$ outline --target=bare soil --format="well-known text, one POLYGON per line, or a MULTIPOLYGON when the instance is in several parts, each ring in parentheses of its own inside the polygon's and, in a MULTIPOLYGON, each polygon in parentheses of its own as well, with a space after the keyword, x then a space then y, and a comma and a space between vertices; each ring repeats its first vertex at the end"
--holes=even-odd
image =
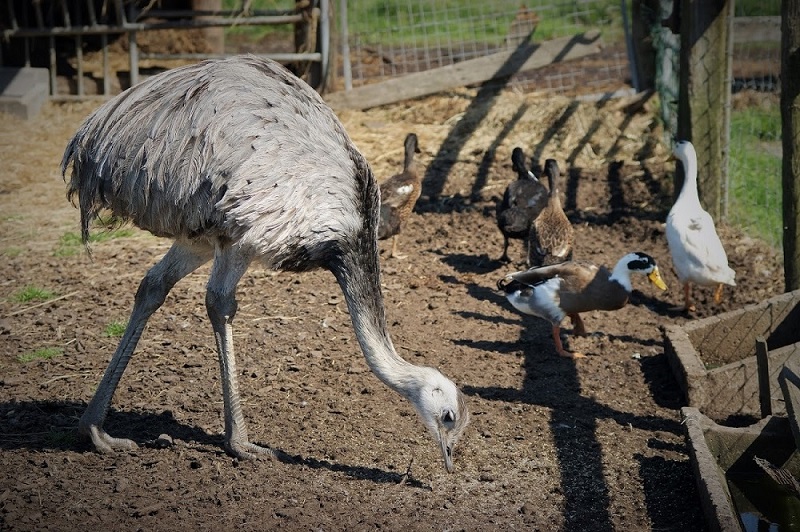
MULTIPOLYGON (((668 160, 653 102, 636 99, 588 102, 510 90, 461 90, 364 112, 341 111, 344 124, 381 179, 400 168, 404 134, 416 131, 427 170, 424 192, 397 246, 404 259, 382 259, 384 292, 393 342, 408 361, 440 367, 466 392, 473 419, 456 452, 456 473, 446 474, 437 450, 409 405, 371 375, 358 348, 339 289, 330 273, 286 274, 253 267, 240 284, 235 338, 244 406, 252 440, 287 452, 294 461, 238 461, 223 453, 219 369, 203 300, 208 267, 180 282, 150 322, 114 398, 106 429, 141 444, 136 451, 102 455, 77 438, 76 425, 119 339, 106 333, 109 323, 126 321, 139 280, 170 244, 144 233, 94 243, 92 258, 69 241, 78 232, 78 213, 66 200, 58 166, 67 139, 97 103, 48 105, 34 121, 0 118, 0 254, 0 530, 506 530, 705 530, 679 409, 685 401, 665 358, 661 327, 694 318, 672 309, 682 297, 668 254, 663 224, 672 194, 673 163, 668 160), (654 255, 670 288, 662 294, 638 278, 629 305, 616 312, 591 312, 583 316, 590 335, 577 338, 565 322, 565 347, 590 354, 578 362, 556 356, 546 322, 519 314, 494 290, 497 279, 523 266, 521 242, 511 245, 516 265, 498 262, 503 242, 494 220, 494 205, 511 179, 510 152, 518 144, 539 163, 555 157, 566 174, 564 203, 577 232, 576 257, 610 265, 630 250, 654 255), (16 296, 28 286, 52 291, 55 299, 21 302, 16 296), (41 348, 57 348, 51 358, 36 357, 41 348)), ((725 312, 784 292, 781 259, 776 251, 732 228, 719 228, 739 282, 715 308, 709 290, 699 289, 697 318, 725 312)))

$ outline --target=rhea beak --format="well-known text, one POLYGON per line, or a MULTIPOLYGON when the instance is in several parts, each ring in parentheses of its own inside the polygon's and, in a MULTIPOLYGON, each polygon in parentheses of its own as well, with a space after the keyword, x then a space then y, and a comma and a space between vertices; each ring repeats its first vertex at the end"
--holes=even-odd
POLYGON ((439 441, 444 462, 445 467, 448 473, 454 473, 454 467, 452 459, 452 448, 447 442, 447 437, 443 430, 440 429, 439 434, 439 441))
POLYGON ((666 290, 667 286, 661 277, 657 266, 654 270, 647 275, 648 279, 657 287, 662 290, 666 290))

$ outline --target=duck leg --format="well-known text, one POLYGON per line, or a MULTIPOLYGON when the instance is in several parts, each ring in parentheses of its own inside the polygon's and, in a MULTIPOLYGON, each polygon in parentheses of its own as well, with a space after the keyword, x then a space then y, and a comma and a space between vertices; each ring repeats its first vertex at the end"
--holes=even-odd
POLYGON ((389 254, 387 258, 396 258, 401 259, 405 258, 405 255, 399 255, 396 253, 396 249, 397 245, 398 235, 394 235, 392 238, 392 246, 389 254))
POLYGON ((585 358, 584 354, 576 352, 570 352, 565 350, 561 341, 560 336, 560 327, 554 324, 552 332, 553 338, 558 355, 562 357, 574 359, 581 358, 585 358))
POLYGON ((582 336, 586 335, 586 331, 584 323, 582 319, 578 313, 570 313, 569 316, 573 324, 573 334, 576 335, 582 336))
POLYGON ((684 298, 685 302, 684 309, 688 312, 695 312, 696 308, 692 300, 691 293, 691 285, 689 282, 685 282, 683 287, 684 293, 684 298))
POLYGON ((502 262, 510 262, 510 258, 507 253, 509 245, 509 241, 508 237, 504 236, 504 241, 503 252, 501 256, 498 260, 502 262))
POLYGON ((717 286, 714 293, 714 300, 715 304, 719 304, 721 302, 722 298, 723 286, 725 286, 721 283, 717 285, 717 286))

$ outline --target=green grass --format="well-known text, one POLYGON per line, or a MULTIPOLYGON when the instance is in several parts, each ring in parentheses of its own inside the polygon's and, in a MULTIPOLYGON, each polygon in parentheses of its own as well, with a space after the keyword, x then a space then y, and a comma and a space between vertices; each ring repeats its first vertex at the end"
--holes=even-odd
POLYGON ((779 246, 782 238, 781 131, 780 107, 776 103, 771 105, 748 108, 732 112, 729 175, 730 181, 728 219, 734 224, 741 226, 752 236, 761 238, 773 245, 779 246))
POLYGON ((1 251, 0 253, 3 255, 9 258, 13 258, 17 257, 22 254, 23 250, 19 247, 9 247, 1 251))
POLYGON ((106 326, 104 330, 104 334, 108 337, 121 337, 124 333, 127 326, 127 321, 112 321, 106 326))
POLYGON ((63 349, 55 347, 43 347, 45 348, 40 348, 34 351, 18 355, 17 359, 23 363, 28 363, 37 360, 48 360, 60 355, 63 354, 63 349))
MULTIPOLYGON (((246 39, 254 42, 258 42, 266 35, 274 33, 285 35, 286 39, 293 43, 292 36, 294 29, 292 25, 286 24, 280 25, 236 25, 225 28, 225 34, 240 36, 246 39)), ((294 8, 294 2, 285 0, 252 0, 251 5, 251 10, 257 11, 264 10, 286 10, 294 8)), ((223 9, 236 11, 241 8, 242 0, 223 0, 223 9)))
MULTIPOLYGON (((80 234, 75 232, 67 232, 60 237, 59 242, 54 253, 57 256, 71 256, 77 254, 83 246, 80 234)), ((134 233, 134 230, 129 228, 121 228, 112 230, 100 231, 90 233, 88 243, 99 243, 119 238, 131 237, 134 233)))
MULTIPOLYGON (((438 0, 434 2, 398 0, 358 0, 348 2, 348 28, 351 35, 360 35, 365 42, 390 46, 419 46, 423 44, 470 42, 497 44, 503 42, 520 2, 501 2, 495 6, 475 0, 438 0)), ((577 6, 571 2, 564 2, 538 13, 536 5, 531 8, 539 14, 539 22, 534 35, 537 42, 600 27, 606 40, 622 39, 622 25, 619 13, 620 3, 616 0, 598 0, 577 6)), ((285 33, 287 39, 291 39, 292 25, 273 26, 236 26, 226 29, 226 35, 239 34, 256 41, 273 32, 285 33)), ((284 0, 252 0, 252 10, 286 9, 293 7, 293 2, 284 0)), ((223 9, 234 9, 240 8, 240 0, 223 0, 223 9)), ((334 8, 339 9, 334 1, 334 8)))
POLYGON ((46 301, 57 296, 57 294, 49 290, 32 285, 27 285, 13 295, 13 301, 20 303, 25 303, 35 301, 46 301))
POLYGON ((750 17, 755 16, 779 16, 781 11, 781 0, 736 0, 734 10, 735 8, 735 16, 746 16, 750 17))

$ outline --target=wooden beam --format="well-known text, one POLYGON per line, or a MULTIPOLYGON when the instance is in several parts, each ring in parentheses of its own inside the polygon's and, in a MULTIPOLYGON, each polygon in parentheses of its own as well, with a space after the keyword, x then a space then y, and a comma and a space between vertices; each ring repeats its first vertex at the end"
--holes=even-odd
MULTIPOLYGON (((698 189, 701 203, 716 221, 723 218, 729 144, 728 140, 730 115, 731 83, 730 61, 732 41, 732 24, 734 0, 722 0, 711 2, 704 0, 680 0, 680 28, 681 46, 680 69, 680 93, 678 107, 678 140, 691 140, 697 152, 698 174, 698 189)), ((683 171, 678 171, 675 176, 675 195, 679 192, 683 183, 683 171)))
POLYGON ((781 16, 761 16, 759 17, 734 17, 734 42, 738 44, 754 42, 781 42, 781 16))
POLYGON ((782 86, 780 98, 783 155, 782 172, 782 197, 784 266, 785 288, 787 292, 800 289, 800 2, 783 1, 782 6, 782 35, 781 82, 782 86))
POLYGON ((382 82, 368 85, 351 90, 332 93, 325 97, 328 104, 335 108, 366 109, 406 99, 415 98, 462 86, 481 83, 493 79, 507 78, 516 73, 543 67, 556 62, 569 60, 597 53, 601 51, 600 32, 596 30, 569 37, 558 38, 538 44, 524 44, 511 51, 502 52, 392 79, 382 82))
POLYGON ((769 351, 766 340, 760 336, 755 339, 756 347, 756 354, 759 397, 761 419, 773 414, 772 413, 772 405, 770 379, 769 356, 769 351))

